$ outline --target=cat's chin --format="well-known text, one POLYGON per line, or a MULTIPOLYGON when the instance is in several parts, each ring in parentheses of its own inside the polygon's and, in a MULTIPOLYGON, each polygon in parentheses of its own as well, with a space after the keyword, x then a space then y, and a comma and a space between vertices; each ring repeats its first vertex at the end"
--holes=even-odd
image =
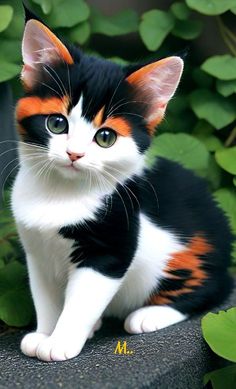
POLYGON ((59 165, 61 166, 55 166, 55 169, 59 175, 67 179, 73 180, 76 179, 76 180, 81 179, 84 177, 84 173, 83 170, 78 168, 71 165, 67 166, 63 166, 59 165))

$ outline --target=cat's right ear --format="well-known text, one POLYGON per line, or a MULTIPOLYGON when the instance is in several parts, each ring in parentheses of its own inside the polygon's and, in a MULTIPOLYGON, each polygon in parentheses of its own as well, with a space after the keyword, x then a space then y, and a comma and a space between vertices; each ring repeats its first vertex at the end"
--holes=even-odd
POLYGON ((42 70, 44 65, 52 66, 60 62, 63 62, 69 64, 73 64, 73 59, 69 51, 66 47, 56 36, 53 32, 40 21, 32 18, 27 21, 27 13, 26 16, 26 22, 22 45, 22 53, 24 65, 21 74, 21 78, 26 89, 31 89, 38 81, 38 73, 42 70))

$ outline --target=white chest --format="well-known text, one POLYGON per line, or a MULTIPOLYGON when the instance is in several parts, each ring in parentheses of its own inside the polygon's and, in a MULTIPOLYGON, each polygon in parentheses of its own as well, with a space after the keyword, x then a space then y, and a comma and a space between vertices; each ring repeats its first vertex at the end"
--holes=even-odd
POLYGON ((12 199, 12 207, 14 216, 18 224, 20 224, 28 228, 37 228, 40 230, 44 230, 59 229, 64 226, 81 223, 87 220, 96 220, 96 211, 103 206, 103 195, 94 193, 90 195, 81 193, 79 188, 71 187, 71 189, 68 182, 66 186, 61 186, 60 189, 48 186, 39 185, 37 181, 30 177, 29 182, 25 179, 24 174, 20 171, 13 186, 12 199))

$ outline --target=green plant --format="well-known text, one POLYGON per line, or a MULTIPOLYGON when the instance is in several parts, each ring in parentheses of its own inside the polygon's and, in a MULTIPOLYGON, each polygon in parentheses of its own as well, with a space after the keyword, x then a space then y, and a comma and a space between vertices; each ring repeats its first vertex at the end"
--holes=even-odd
MULTIPOLYGON (((190 49, 185 61, 186 65, 183 79, 176 96, 169 105, 166 118, 158 129, 149 154, 151 160, 158 154, 180 162, 208 180, 209 187, 219 204, 228 216, 233 231, 236 235, 236 108, 236 36, 230 26, 236 13, 236 0, 186 0, 172 1, 170 7, 158 7, 158 1, 155 9, 150 9, 141 15, 132 9, 123 9, 120 13, 107 17, 99 10, 91 6, 84 0, 28 0, 27 4, 59 35, 80 46, 87 52, 95 52, 120 63, 134 62, 139 58, 151 60, 169 55, 183 49, 188 45, 190 49), (106 44, 94 47, 94 39, 101 37, 107 42, 115 43, 114 37, 120 36, 121 41, 124 34, 129 34, 135 43, 126 50, 126 42, 122 54, 122 58, 117 57, 116 52, 118 48, 108 49, 106 44), (217 43, 211 55, 207 56, 201 41, 208 41, 208 33, 214 28, 222 47, 219 55, 217 43)), ((5 81, 11 83, 16 99, 21 93, 19 75, 21 67, 21 56, 20 49, 24 22, 23 11, 20 0, 0 0, 0 82, 5 81)), ((15 245, 11 242, 5 246, 12 252, 11 259, 4 262, 6 267, 19 257, 19 251, 14 249, 15 245)), ((236 265, 236 243, 233 249, 234 264, 236 265)))
MULTIPOLYGON (((209 313, 202 318, 202 330, 204 338, 210 347, 216 354, 229 361, 236 362, 236 335, 235 331, 236 325, 236 308, 232 308, 225 311, 221 311, 215 314, 213 313, 209 313)), ((235 387, 236 381, 236 364, 234 364, 222 369, 217 370, 207 374, 204 378, 204 382, 206 385, 208 381, 212 381, 213 389, 220 389, 223 387, 226 389, 231 389, 235 387)))
MULTIPOLYGON (((0 212, 0 294, 0 320, 10 326, 22 327, 29 324, 33 316, 33 307, 28 286, 26 267, 21 263, 23 258, 23 253, 19 243, 16 229, 10 210, 9 206, 6 205, 0 212)), ((8 204, 9 193, 6 192, 7 196, 6 204, 8 204)))

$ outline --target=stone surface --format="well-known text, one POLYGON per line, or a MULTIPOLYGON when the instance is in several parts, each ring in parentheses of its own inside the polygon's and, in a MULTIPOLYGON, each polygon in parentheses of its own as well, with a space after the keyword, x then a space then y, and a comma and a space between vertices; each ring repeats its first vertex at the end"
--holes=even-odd
MULTIPOLYGON (((153 333, 141 335, 127 335, 122 328, 122 323, 112 320, 106 320, 102 328, 92 340, 88 341, 81 354, 77 357, 68 361, 47 363, 28 358, 21 354, 19 347, 20 340, 25 332, 20 331, 0 336, 0 389, 45 389, 56 389, 61 388, 65 389, 92 388, 98 389, 109 388, 144 388, 173 389, 199 389, 203 387, 203 377, 205 373, 219 367, 222 363, 211 351, 202 338, 200 324, 200 318, 198 317, 168 328, 153 333), (118 341, 127 343, 127 350, 134 353, 118 355, 114 353, 118 341)), ((236 289, 229 300, 218 309, 231 307, 236 305, 236 289)))

